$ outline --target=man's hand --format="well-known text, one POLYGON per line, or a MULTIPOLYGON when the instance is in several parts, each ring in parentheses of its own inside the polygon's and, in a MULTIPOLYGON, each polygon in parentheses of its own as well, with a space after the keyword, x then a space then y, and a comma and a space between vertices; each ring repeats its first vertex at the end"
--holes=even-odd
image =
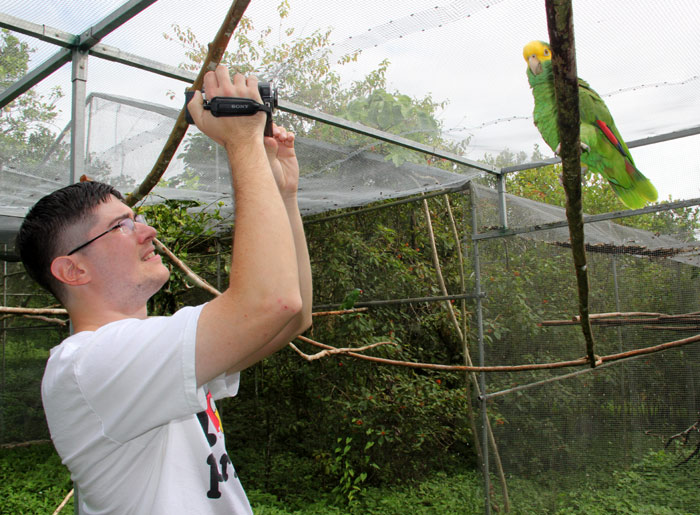
MULTIPOLYGON (((264 127, 266 120, 266 114, 262 112, 247 116, 237 116, 215 117, 203 109, 203 99, 201 91, 196 91, 192 99, 188 104, 188 108, 198 128, 216 142, 233 151, 249 149, 252 142, 262 140, 264 127)), ((246 77, 240 74, 235 74, 232 81, 226 66, 219 65, 214 72, 210 71, 205 74, 203 81, 204 90, 208 99, 219 97, 231 97, 250 98, 258 102, 262 101, 258 88, 258 79, 254 76, 246 77)))
POLYGON ((273 133, 272 137, 265 137, 265 147, 268 159, 279 190, 281 195, 284 200, 291 199, 296 200, 299 178, 299 167, 294 147, 295 135, 282 127, 273 124, 273 133))

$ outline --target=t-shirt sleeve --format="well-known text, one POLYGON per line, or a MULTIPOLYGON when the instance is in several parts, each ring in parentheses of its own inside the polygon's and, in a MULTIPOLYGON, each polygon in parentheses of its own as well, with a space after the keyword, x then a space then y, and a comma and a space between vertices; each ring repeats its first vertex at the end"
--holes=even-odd
POLYGON ((218 398, 235 395, 238 387, 238 374, 220 376, 204 387, 196 388, 195 351, 197 322, 203 306, 183 308, 170 317, 154 317, 143 320, 131 319, 109 324, 98 329, 87 344, 83 346, 74 364, 76 376, 83 394, 90 407, 101 421, 105 436, 119 442, 125 442, 154 428, 206 409, 206 393, 209 388, 215 390, 218 398))

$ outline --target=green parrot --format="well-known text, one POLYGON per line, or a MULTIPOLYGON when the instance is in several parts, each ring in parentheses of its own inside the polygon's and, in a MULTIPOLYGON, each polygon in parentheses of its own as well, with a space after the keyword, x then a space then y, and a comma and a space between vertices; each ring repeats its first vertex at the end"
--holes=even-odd
MULTIPOLYGON (((655 201, 658 196, 657 190, 645 176, 637 169, 627 146, 621 136, 605 103, 586 81, 579 78, 579 104, 581 124, 580 135, 582 146, 581 162, 591 171, 601 174, 610 184, 613 190, 626 206, 633 209, 644 207, 646 203, 655 201)), ((540 41, 532 41, 523 48, 523 55, 528 65, 527 72, 528 80, 534 96, 534 122, 546 143, 555 153, 559 153, 560 147, 551 58, 551 49, 548 43, 540 41)))
POLYGON ((362 290, 358 288, 355 288, 349 292, 344 299, 340 305, 340 309, 352 309, 356 302, 362 292, 362 290))

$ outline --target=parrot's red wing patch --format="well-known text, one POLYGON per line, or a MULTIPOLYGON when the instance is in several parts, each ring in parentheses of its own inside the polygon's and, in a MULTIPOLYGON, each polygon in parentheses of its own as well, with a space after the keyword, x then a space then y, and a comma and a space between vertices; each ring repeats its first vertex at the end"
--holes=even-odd
POLYGON ((608 126, 601 120, 596 120, 596 123, 603 133, 611 143, 615 146, 619 146, 619 142, 608 126))
POLYGON ((619 152, 626 158, 628 158, 627 154, 618 140, 606 123, 601 120, 596 120, 596 124, 606 137, 619 152))

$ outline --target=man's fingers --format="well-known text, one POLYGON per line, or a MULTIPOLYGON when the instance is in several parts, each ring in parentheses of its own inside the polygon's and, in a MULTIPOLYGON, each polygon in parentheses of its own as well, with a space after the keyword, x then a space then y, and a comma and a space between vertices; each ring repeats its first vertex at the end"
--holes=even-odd
POLYGON ((219 81, 217 77, 218 68, 217 66, 217 71, 209 71, 204 75, 203 82, 203 87, 204 91, 208 92, 208 98, 213 98, 212 92, 216 91, 219 85, 219 81))
POLYGON ((232 83, 228 68, 223 65, 218 65, 214 72, 214 76, 217 82, 217 86, 224 87, 232 83))

